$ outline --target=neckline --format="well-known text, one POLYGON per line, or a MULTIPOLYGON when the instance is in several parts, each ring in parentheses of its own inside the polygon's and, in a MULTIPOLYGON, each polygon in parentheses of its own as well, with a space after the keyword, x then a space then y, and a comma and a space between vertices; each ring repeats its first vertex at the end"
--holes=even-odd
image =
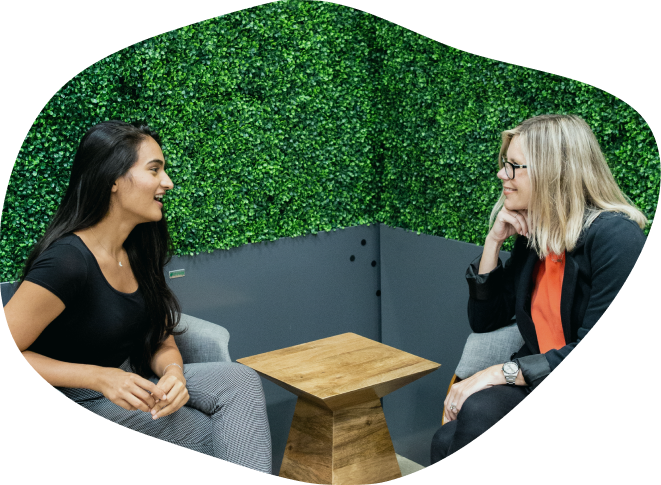
POLYGON ((563 263, 564 263, 565 259, 565 252, 567 251, 563 251, 562 254, 549 253, 548 258, 550 258, 551 262, 558 264, 563 263))
POLYGON ((85 249, 92 257, 97 269, 106 285, 113 291, 121 295, 126 296, 133 296, 137 294, 140 290, 140 286, 138 283, 138 288, 133 292, 123 292, 119 290, 112 286, 105 276, 94 254, 87 246, 80 236, 72 232, 71 235, 75 237, 82 245, 85 249))

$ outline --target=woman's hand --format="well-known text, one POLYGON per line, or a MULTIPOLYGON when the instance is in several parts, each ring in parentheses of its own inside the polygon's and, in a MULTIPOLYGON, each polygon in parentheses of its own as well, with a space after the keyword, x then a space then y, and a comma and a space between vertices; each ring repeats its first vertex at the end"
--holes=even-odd
POLYGON ((495 385, 502 385, 506 383, 502 369, 502 364, 498 364, 487 368, 466 379, 454 384, 451 388, 444 402, 444 418, 446 422, 455 420, 465 401, 468 397, 477 392, 495 385))
POLYGON ((529 231, 528 210, 511 211, 503 207, 498 214, 490 231, 487 237, 501 244, 512 235, 517 234, 527 237, 529 231))
POLYGON ((152 418, 157 419, 172 414, 188 402, 189 398, 189 394, 186 385, 186 380, 180 368, 174 365, 172 365, 167 368, 165 373, 157 383, 157 387, 166 393, 166 397, 156 402, 155 406, 151 410, 152 418))
POLYGON ((487 274, 497 267, 500 248, 506 239, 515 234, 527 236, 529 231, 529 223, 527 210, 511 211, 503 207, 498 214, 490 231, 486 239, 481 260, 478 270, 479 274, 487 274))
POLYGON ((108 399, 117 405, 128 410, 140 410, 148 413, 155 406, 158 399, 162 400, 166 398, 166 392, 150 381, 139 376, 116 368, 102 368, 103 370, 99 372, 97 389, 108 399))

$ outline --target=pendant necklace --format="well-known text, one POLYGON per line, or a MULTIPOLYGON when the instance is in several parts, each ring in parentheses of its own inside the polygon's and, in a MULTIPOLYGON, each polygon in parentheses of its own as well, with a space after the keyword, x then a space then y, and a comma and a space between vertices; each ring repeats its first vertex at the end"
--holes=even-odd
POLYGON ((112 255, 105 247, 98 238, 92 228, 91 226, 90 229, 94 236, 97 241, 108 254, 116 261, 117 261, 120 267, 123 267, 122 262, 118 260, 112 256, 112 255))
POLYGON ((564 253, 560 255, 554 255, 556 254, 552 253, 550 255, 552 261, 558 263, 562 262, 564 258, 564 253), (557 259, 553 257, 556 256, 557 256, 557 259))

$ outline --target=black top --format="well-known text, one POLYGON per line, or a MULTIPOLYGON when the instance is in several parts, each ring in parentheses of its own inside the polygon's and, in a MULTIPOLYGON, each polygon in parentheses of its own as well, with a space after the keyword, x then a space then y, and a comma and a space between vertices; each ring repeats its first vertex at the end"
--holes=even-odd
POLYGON ((35 261, 25 279, 47 289, 59 298, 65 305, 64 311, 48 325, 28 350, 65 362, 97 365, 107 367, 119 367, 128 357, 142 346, 141 340, 149 321, 143 296, 140 289, 133 293, 123 293, 113 288, 105 278, 94 256, 78 236, 71 234, 60 239, 49 246, 35 261))
POLYGON ((485 275, 478 274, 480 257, 471 263, 466 273, 470 294, 468 306, 469 321, 473 331, 477 333, 488 332, 510 324, 514 315, 525 344, 512 358, 517 360, 526 381, 533 387, 539 384, 552 370, 556 368, 587 334, 610 305, 631 272, 645 243, 645 236, 636 223, 623 214, 605 211, 599 215, 587 229, 583 231, 574 249, 566 254, 565 268, 561 296, 561 319, 566 345, 559 349, 553 349, 541 355, 531 314, 531 299, 534 288, 533 273, 535 264, 539 259, 536 253, 527 245, 528 241, 526 237, 517 237, 510 259, 503 266, 499 259, 496 269, 485 275))

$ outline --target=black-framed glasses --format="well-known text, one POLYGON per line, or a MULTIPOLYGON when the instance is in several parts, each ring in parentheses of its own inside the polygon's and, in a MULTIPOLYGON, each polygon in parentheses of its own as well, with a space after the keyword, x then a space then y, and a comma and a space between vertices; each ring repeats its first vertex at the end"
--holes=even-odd
POLYGON ((514 179, 515 177, 515 169, 520 168, 527 168, 527 165, 521 165, 512 163, 508 161, 503 157, 502 160, 503 165, 505 169, 506 174, 509 179, 514 179))

